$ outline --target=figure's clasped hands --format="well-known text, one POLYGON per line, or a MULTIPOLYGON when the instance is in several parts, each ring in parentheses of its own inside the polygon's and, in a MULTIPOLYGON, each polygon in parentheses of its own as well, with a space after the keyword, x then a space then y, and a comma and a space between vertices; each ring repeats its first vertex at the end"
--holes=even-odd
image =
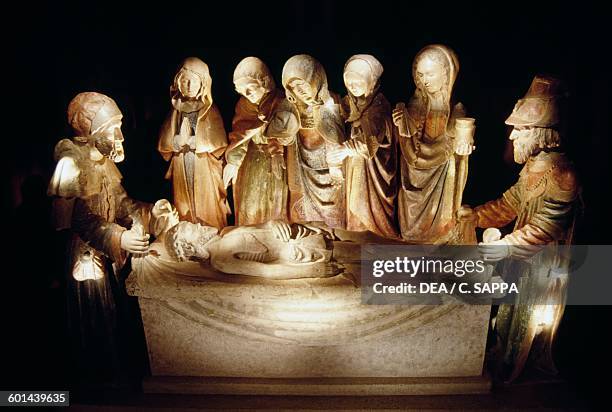
POLYGON ((188 145, 188 136, 182 135, 183 134, 179 134, 174 136, 174 149, 176 152, 180 152, 184 146, 188 145))

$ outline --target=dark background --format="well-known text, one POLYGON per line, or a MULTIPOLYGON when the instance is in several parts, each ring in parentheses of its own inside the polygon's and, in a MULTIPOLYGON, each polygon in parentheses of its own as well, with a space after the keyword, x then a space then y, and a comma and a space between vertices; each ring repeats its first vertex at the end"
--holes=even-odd
MULTIPOLYGON (((71 98, 81 91, 98 91, 113 97, 123 112, 126 160, 119 165, 127 192, 134 198, 147 201, 170 197, 170 186, 163 178, 167 166, 156 151, 157 132, 170 107, 168 89, 180 61, 187 56, 198 56, 210 66, 213 96, 229 129, 237 96, 232 85, 233 68, 246 55, 260 56, 269 66, 279 84, 283 64, 293 54, 308 53, 320 60, 326 70, 331 91, 346 95, 342 79, 343 64, 352 54, 365 53, 376 55, 385 68, 381 88, 392 104, 409 99, 414 89, 411 73, 412 60, 420 48, 431 43, 445 43, 457 52, 461 67, 454 91, 455 99, 463 102, 471 115, 477 119, 476 150, 472 156, 464 202, 475 205, 499 196, 517 177, 520 167, 513 163, 506 137, 510 130, 503 124, 517 100, 525 94, 535 73, 551 73, 566 81, 569 98, 567 150, 574 160, 584 188, 585 214, 578 229, 577 244, 607 244, 610 228, 607 201, 610 184, 609 106, 609 22, 603 9, 589 3, 491 2, 486 5, 462 1, 454 4, 374 1, 356 2, 303 0, 282 2, 182 2, 130 4, 92 1, 77 3, 48 2, 44 3, 21 2, 5 15, 4 38, 8 48, 5 103, 10 107, 4 144, 7 181, 2 204, 10 211, 11 244, 17 248, 7 256, 14 265, 6 275, 13 304, 9 323, 14 329, 7 353, 13 359, 4 379, 8 385, 58 382, 62 374, 62 309, 54 303, 62 300, 63 239, 48 226, 49 204, 44 192, 54 166, 52 151, 57 140, 71 136, 64 113, 71 98)), ((609 307, 568 307, 559 335, 558 356, 562 374, 591 396, 592 371, 606 358, 603 325, 611 325, 609 307)))

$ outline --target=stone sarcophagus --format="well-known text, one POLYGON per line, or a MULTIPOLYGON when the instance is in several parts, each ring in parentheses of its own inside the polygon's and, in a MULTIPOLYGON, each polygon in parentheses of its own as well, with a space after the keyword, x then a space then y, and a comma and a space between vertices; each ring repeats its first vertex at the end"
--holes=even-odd
POLYGON ((145 390, 156 392, 291 394, 326 394, 331 395, 473 393, 488 391, 488 382, 482 375, 490 306, 449 305, 421 305, 403 306, 362 304, 360 289, 349 275, 312 279, 275 280, 223 274, 197 262, 170 262, 151 254, 133 260, 133 271, 127 283, 129 293, 138 297, 147 341, 152 378, 145 382, 145 390))

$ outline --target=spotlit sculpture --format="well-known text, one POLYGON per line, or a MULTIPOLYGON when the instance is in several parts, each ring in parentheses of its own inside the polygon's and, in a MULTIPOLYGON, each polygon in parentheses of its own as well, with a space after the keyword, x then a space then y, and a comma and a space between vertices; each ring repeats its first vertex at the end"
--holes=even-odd
POLYGON ((560 109, 562 90, 560 80, 547 76, 536 76, 524 98, 520 99, 505 124, 514 126, 509 138, 514 145, 514 161, 524 165, 517 183, 505 192, 502 197, 471 210, 466 208, 459 212, 464 216, 472 214, 478 227, 502 227, 514 221, 514 231, 500 239, 481 244, 480 251, 488 261, 497 261, 511 256, 514 261, 526 260, 532 267, 543 267, 543 273, 534 273, 533 269, 525 271, 520 280, 522 290, 515 305, 501 305, 496 320, 496 329, 501 349, 500 358, 503 378, 511 381, 519 376, 530 356, 541 369, 552 372, 556 371, 552 358, 551 350, 554 337, 563 313, 569 261, 567 247, 571 244, 576 213, 579 207, 580 189, 574 168, 564 152, 562 144, 560 109), (548 286, 548 290, 543 291, 533 286, 541 275, 548 286), (532 347, 537 335, 539 343, 537 348, 532 347), (550 246, 542 251, 544 245, 550 246))
POLYGON ((393 111, 393 121, 397 127, 400 155, 401 175, 398 198, 398 216, 402 239, 409 241, 434 244, 453 242, 455 233, 455 213, 459 208, 467 177, 467 160, 473 149, 473 119, 466 119, 458 124, 457 119, 465 118, 465 109, 461 103, 454 104, 452 97, 453 86, 459 70, 459 64, 456 54, 449 48, 443 45, 430 45, 422 49, 414 59, 412 70, 416 91, 407 105, 399 103, 393 111))
POLYGON ((395 222, 395 200, 397 188, 396 171, 397 167, 396 144, 393 134, 393 124, 391 120, 391 107, 380 90, 380 78, 383 72, 383 67, 375 57, 370 55, 355 55, 350 58, 345 65, 343 76, 348 93, 343 100, 343 112, 345 120, 350 125, 350 133, 347 140, 330 154, 330 158, 338 163, 346 158, 346 185, 347 199, 346 208, 347 230, 369 230, 381 236, 392 238, 399 237, 395 222))
POLYGON ((537 76, 508 119, 516 163, 526 164, 517 183, 499 199, 473 209, 461 206, 470 155, 474 149, 475 119, 467 117, 462 105, 453 103, 452 92, 459 68, 457 55, 445 45, 429 45, 414 58, 412 73, 417 89, 408 104, 399 103, 393 111, 379 88, 384 67, 371 55, 354 55, 345 64, 343 77, 348 93, 342 101, 329 91, 323 66, 310 55, 295 55, 286 62, 282 74, 283 91, 276 89, 271 72, 259 58, 247 57, 234 69, 234 86, 239 95, 228 143, 221 116, 213 100, 208 65, 193 56, 183 62, 170 88, 172 109, 161 129, 157 149, 170 164, 166 177, 172 181, 174 201, 160 200, 154 206, 130 199, 121 185, 121 175, 114 163, 124 159, 121 112, 113 100, 99 93, 80 93, 70 104, 67 117, 77 136, 56 144, 57 166, 48 190, 55 199, 59 227, 72 229, 70 286, 80 307, 70 317, 81 329, 85 361, 99 358, 101 366, 115 367, 118 355, 113 333, 98 335, 118 328, 115 294, 125 293, 118 272, 130 252, 133 256, 128 291, 139 298, 154 376, 351 378, 369 375, 372 362, 381 364, 372 377, 480 377, 491 307, 460 305, 363 305, 358 287, 363 244, 476 244, 476 227, 488 228, 478 249, 489 263, 483 276, 495 283, 504 281, 502 264, 524 263, 524 268, 544 268, 551 285, 542 296, 530 287, 536 278, 528 269, 521 275, 517 305, 501 305, 495 322, 502 376, 506 380, 517 379, 530 357, 543 369, 555 371, 550 349, 563 312, 568 273, 567 247, 571 242, 580 189, 573 167, 562 151, 559 114, 560 84, 556 78, 537 76), (233 186, 237 225, 227 226, 229 185, 233 186), (503 238, 496 228, 514 222, 514 231, 503 238), (551 253, 537 254, 544 245, 560 246, 551 253), (406 355, 406 343, 416 350, 406 355), (149 232, 156 239, 149 245, 149 232))
POLYGON ((138 253, 145 251, 148 244, 148 229, 151 205, 129 199, 121 184, 122 176, 115 164, 124 160, 123 137, 121 130, 122 114, 113 99, 99 93, 87 92, 78 94, 70 103, 68 109, 68 120, 76 135, 71 139, 62 139, 55 147, 55 157, 58 162, 49 186, 48 195, 56 196, 55 209, 59 229, 70 228, 74 234, 71 261, 72 276, 79 281, 103 279, 112 270, 111 264, 121 267, 127 258, 126 252, 138 253), (133 229, 125 229, 135 222, 133 229))
POLYGON ((158 144, 158 149, 163 158, 171 163, 165 178, 172 180, 173 200, 181 219, 196 223, 200 223, 220 228, 227 224, 227 216, 230 212, 226 197, 226 190, 222 180, 223 155, 228 144, 226 134, 220 113, 213 101, 211 88, 212 82, 208 67, 203 61, 194 57, 186 58, 175 76, 170 90, 172 109, 161 129, 158 144))
POLYGON ((284 93, 276 88, 274 80, 267 66, 257 57, 248 57, 240 61, 234 72, 234 87, 241 96, 236 106, 231 131, 229 135, 230 144, 225 153, 227 164, 224 169, 223 176, 225 186, 233 185, 234 208, 237 226, 263 223, 273 219, 286 220, 288 195, 284 140, 265 137, 265 130, 277 108, 284 101, 284 93))
POLYGON ((279 280, 306 278, 321 278, 334 276, 340 273, 338 265, 350 263, 357 264, 361 257, 361 245, 367 243, 398 243, 367 231, 357 232, 331 228, 320 222, 289 223, 279 220, 271 220, 262 224, 227 227, 222 231, 212 227, 179 220, 175 208, 166 200, 161 200, 156 203, 152 213, 156 221, 155 233, 157 240, 153 245, 151 254, 140 261, 142 265, 158 265, 163 264, 180 272, 180 262, 198 262, 205 266, 209 266, 218 273, 242 275, 279 280))
POLYGON ((286 140, 287 147, 287 168, 289 192, 289 217, 292 222, 311 221, 322 221, 331 227, 345 227, 344 174, 342 161, 327 156, 335 149, 339 148, 345 139, 338 97, 328 90, 327 77, 322 65, 312 57, 307 55, 297 55, 292 57, 285 63, 282 74, 282 82, 286 92, 286 100, 282 106, 278 108, 266 132, 267 136, 286 140))
POLYGON ((68 107, 68 121, 76 136, 59 141, 55 148, 56 167, 48 189, 48 194, 55 197, 54 207, 57 229, 69 229, 71 234, 68 264, 71 274, 66 283, 68 321, 71 337, 71 354, 80 370, 79 379, 90 381, 111 381, 119 377, 125 361, 120 355, 126 351, 119 326, 129 323, 124 310, 126 295, 122 288, 119 273, 129 254, 139 254, 147 251, 154 223, 150 217, 151 205, 131 199, 121 185, 122 176, 115 164, 124 159, 121 111, 112 99, 100 93, 86 92, 74 97, 68 107))

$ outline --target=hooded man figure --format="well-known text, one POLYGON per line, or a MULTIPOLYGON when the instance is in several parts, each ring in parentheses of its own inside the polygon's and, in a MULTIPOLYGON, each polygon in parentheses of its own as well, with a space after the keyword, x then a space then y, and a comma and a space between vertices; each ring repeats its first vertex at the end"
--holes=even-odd
POLYGON ((172 179, 173 199, 181 220, 221 228, 227 225, 227 215, 231 213, 226 198, 226 189, 222 180, 223 157, 228 141, 220 113, 213 101, 211 91, 212 80, 207 65, 198 58, 190 57, 184 60, 170 88, 171 101, 173 108, 161 128, 158 145, 158 150, 165 161, 171 161, 165 179, 172 179))

